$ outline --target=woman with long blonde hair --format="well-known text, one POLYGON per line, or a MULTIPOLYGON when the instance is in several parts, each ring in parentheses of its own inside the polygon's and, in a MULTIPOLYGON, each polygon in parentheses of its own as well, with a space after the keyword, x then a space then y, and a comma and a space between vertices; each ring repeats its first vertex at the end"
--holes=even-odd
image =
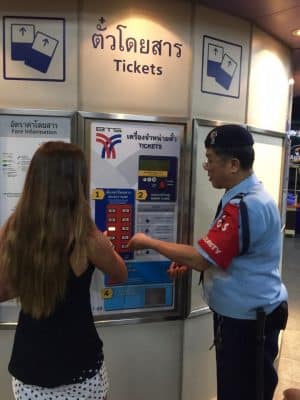
POLYGON ((77 145, 61 142, 47 142, 39 147, 33 157, 28 170, 22 194, 16 208, 0 231, 0 302, 16 297, 20 301, 21 308, 9 368, 12 377, 15 400, 34 398, 41 400, 54 399, 84 398, 88 400, 105 399, 108 388, 107 376, 103 359, 102 342, 96 331, 91 310, 89 289, 93 270, 98 268, 114 280, 122 282, 127 279, 127 269, 121 257, 114 251, 110 242, 96 227, 90 215, 89 198, 88 167, 83 152, 77 145))

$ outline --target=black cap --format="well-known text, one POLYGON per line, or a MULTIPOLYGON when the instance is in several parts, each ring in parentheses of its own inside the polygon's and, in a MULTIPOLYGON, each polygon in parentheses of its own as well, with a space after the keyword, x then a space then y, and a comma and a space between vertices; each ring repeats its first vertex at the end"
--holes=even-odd
POLYGON ((247 146, 252 146, 254 143, 253 138, 251 134, 247 129, 240 125, 230 124, 226 125, 219 126, 210 131, 207 136, 205 140, 205 148, 212 147, 227 148, 247 146))

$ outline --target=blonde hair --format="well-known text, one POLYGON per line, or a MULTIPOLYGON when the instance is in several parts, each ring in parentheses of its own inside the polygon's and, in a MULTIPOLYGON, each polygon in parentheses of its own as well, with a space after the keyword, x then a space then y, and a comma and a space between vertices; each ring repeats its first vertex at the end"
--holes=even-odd
POLYGON ((58 141, 44 143, 34 154, 27 173, 23 191, 16 208, 4 227, 0 252, 0 264, 4 268, 4 273, 12 289, 20 300, 23 311, 37 318, 47 317, 53 312, 57 303, 64 298, 70 267, 83 266, 87 261, 87 238, 94 226, 90 213, 88 190, 88 171, 84 154, 80 148, 73 144, 58 141))

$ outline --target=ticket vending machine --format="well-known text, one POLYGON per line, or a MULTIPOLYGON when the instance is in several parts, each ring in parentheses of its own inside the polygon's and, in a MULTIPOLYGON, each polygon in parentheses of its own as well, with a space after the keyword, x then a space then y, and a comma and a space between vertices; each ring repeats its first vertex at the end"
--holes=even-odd
POLYGON ((181 215, 183 196, 180 179, 183 162, 181 158, 185 132, 185 122, 176 120, 165 122, 151 122, 130 116, 125 120, 112 116, 87 113, 81 113, 78 127, 84 131, 84 144, 90 164, 91 211, 96 224, 101 231, 106 231, 116 250, 124 260, 128 269, 128 280, 123 284, 111 281, 97 269, 94 274, 91 291, 92 309, 96 318, 106 317, 117 318, 121 315, 129 316, 158 314, 181 316, 184 308, 182 291, 168 275, 167 270, 170 264, 170 260, 149 249, 132 252, 128 247, 128 242, 135 232, 143 232, 155 238, 167 241, 177 241, 182 222, 181 215))

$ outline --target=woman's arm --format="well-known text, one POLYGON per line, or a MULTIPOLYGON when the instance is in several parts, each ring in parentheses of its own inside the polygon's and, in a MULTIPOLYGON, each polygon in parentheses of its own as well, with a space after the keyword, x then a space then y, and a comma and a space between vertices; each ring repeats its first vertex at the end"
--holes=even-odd
POLYGON ((99 230, 95 230, 89 238, 88 243, 88 257, 89 261, 93 264, 99 269, 110 277, 113 281, 120 282, 125 282, 128 277, 127 269, 125 264, 123 260, 118 253, 114 251, 112 244, 106 236, 99 230))
POLYGON ((136 233, 132 238, 129 243, 129 247, 133 250, 144 249, 152 249, 165 256, 176 263, 183 265, 195 270, 200 271, 206 270, 212 265, 193 247, 189 245, 167 242, 155 239, 142 233, 136 233))

